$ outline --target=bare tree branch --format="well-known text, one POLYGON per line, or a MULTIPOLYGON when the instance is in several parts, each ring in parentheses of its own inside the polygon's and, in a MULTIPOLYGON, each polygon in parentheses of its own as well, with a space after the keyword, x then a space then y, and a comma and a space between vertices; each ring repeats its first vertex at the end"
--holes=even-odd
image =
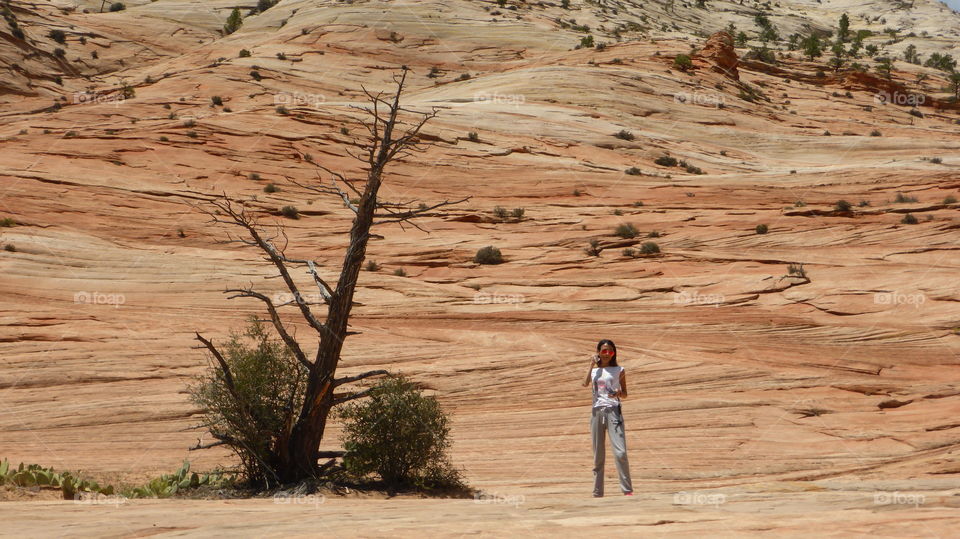
MULTIPOLYGON (((271 299, 266 296, 251 289, 226 289, 223 293, 234 293, 228 299, 240 297, 252 297, 260 300, 264 302, 270 315, 273 325, 284 342, 301 364, 310 369, 312 365, 301 349, 298 342, 287 332, 271 299)), ((302 301, 301 297, 295 295, 295 301, 302 301)))
POLYGON ((353 382, 373 376, 382 375, 386 375, 390 373, 382 368, 377 370, 369 371, 358 375, 338 378, 334 380, 334 388, 344 384, 353 382))
POLYGON ((332 406, 334 406, 356 399, 368 396, 375 388, 372 387, 356 393, 351 394, 343 393, 338 393, 334 394, 334 398, 332 401, 332 406))

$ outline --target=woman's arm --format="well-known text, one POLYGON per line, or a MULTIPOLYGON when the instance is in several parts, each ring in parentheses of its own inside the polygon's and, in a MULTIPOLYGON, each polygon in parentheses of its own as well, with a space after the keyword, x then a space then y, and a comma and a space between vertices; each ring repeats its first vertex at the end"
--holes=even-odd
POLYGON ((587 387, 590 385, 592 372, 593 369, 596 364, 596 356, 591 357, 591 364, 590 368, 582 385, 583 387, 587 387))
POLYGON ((625 370, 621 370, 619 378, 620 390, 618 396, 622 399, 628 396, 627 388, 626 383, 626 379, 625 370))

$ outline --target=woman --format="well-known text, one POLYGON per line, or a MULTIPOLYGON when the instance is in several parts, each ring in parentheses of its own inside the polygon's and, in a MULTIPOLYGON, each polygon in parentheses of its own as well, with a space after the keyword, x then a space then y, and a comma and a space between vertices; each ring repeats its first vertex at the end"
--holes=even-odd
POLYGON ((623 367, 618 366, 616 347, 612 340, 604 339, 597 343, 597 355, 592 356, 591 369, 582 386, 593 385, 593 403, 591 424, 594 458, 594 482, 593 497, 602 497, 604 489, 603 469, 605 461, 605 429, 609 436, 613 450, 621 489, 624 495, 632 496, 632 483, 630 477, 625 441, 624 423, 619 400, 627 396, 626 377, 623 367))

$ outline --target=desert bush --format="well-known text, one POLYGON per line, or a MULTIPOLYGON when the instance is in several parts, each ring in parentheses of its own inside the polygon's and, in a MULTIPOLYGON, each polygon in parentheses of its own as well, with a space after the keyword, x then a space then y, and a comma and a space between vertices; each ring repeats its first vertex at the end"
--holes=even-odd
POLYGON ((496 206, 493 210, 494 216, 500 219, 504 219, 508 216, 508 212, 507 211, 504 207, 500 206, 496 206))
POLYGON ((639 232, 632 223, 622 223, 615 228, 614 234, 622 238, 627 239, 635 238, 639 233, 639 232))
POLYGON ((391 487, 412 487, 424 489, 451 488, 463 489, 464 485, 459 471, 451 465, 447 452, 451 445, 449 419, 435 397, 424 396, 417 385, 400 375, 382 381, 371 391, 369 400, 345 405, 338 414, 343 421, 344 468, 352 475, 360 478, 375 474, 391 487))
POLYGON ((768 231, 768 225, 764 224, 757 224, 755 230, 756 234, 766 234, 768 231))
POLYGON ((279 189, 276 185, 272 183, 268 183, 262 190, 266 193, 274 193, 278 191, 279 191, 279 189))
POLYGON ((641 254, 644 255, 656 254, 662 252, 658 244, 654 242, 645 242, 641 244, 640 251, 641 254))
POLYGON ((56 29, 49 31, 48 36, 56 42, 61 44, 65 44, 66 40, 66 34, 63 30, 56 29))
POLYGON ((852 208, 852 204, 845 200, 841 199, 836 202, 834 208, 838 212, 844 212, 842 213, 850 212, 852 208))
POLYGON ((628 141, 632 141, 636 138, 630 131, 623 129, 613 135, 619 139, 628 141))
POLYGON ((481 264, 499 264, 503 262, 502 256, 500 251, 498 248, 491 246, 485 246, 477 251, 474 258, 474 262, 481 264))
POLYGON ((589 241, 588 246, 584 250, 585 253, 591 256, 599 257, 602 250, 600 247, 600 241, 594 238, 589 241))
POLYGON ((907 212, 901 220, 901 223, 906 224, 910 224, 910 225, 918 223, 918 219, 912 214, 907 212))
POLYGON ((366 263, 365 269, 368 271, 372 271, 374 272, 378 271, 381 267, 376 261, 370 260, 366 263))
POLYGON ((297 208, 291 205, 287 205, 282 207, 280 211, 281 215, 288 218, 295 219, 299 219, 299 213, 297 208))
POLYGON ((295 418, 302 406, 307 376, 306 368, 282 341, 274 338, 256 317, 251 317, 247 328, 241 333, 231 332, 228 341, 219 348, 231 374, 234 390, 230 390, 216 361, 211 359, 209 368, 198 376, 188 390, 191 400, 205 411, 201 425, 217 435, 227 436, 240 442, 229 446, 238 456, 247 479, 255 483, 274 480, 272 469, 276 460, 275 440, 295 418))
POLYGON ((658 165, 662 166, 671 167, 676 166, 678 163, 677 159, 669 156, 662 156, 657 158, 654 162, 658 165))
POLYGON ((795 276, 803 278, 808 278, 803 264, 792 263, 788 265, 788 275, 795 276))
POLYGON ((900 203, 914 203, 918 202, 918 198, 913 196, 904 195, 903 193, 898 192, 893 202, 900 203))

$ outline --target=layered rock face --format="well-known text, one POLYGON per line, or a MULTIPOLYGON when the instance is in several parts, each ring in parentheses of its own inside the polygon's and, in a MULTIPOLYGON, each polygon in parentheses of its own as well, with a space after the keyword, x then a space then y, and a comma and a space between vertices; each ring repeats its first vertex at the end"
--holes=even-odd
MULTIPOLYGON (((709 2, 713 8, 607 5, 439 0, 352 3, 283 0, 226 36, 220 31, 234 3, 178 0, 130 1, 123 11, 99 13, 100 2, 12 2, 23 40, 0 22, 0 219, 10 219, 0 230, 0 343, 0 457, 85 472, 103 481, 141 481, 172 470, 189 457, 197 470, 234 462, 226 449, 188 452, 204 435, 185 389, 208 364, 193 332, 222 341, 251 314, 263 314, 259 302, 224 298, 223 289, 251 286, 282 301, 287 291, 257 251, 224 240, 237 231, 211 223, 200 207, 222 192, 245 204, 267 226, 284 225, 291 257, 317 259, 324 280, 336 280, 353 214, 338 201, 294 184, 331 180, 318 164, 362 182, 365 166, 352 157, 366 137, 363 89, 388 92, 401 65, 412 69, 403 102, 409 110, 438 112, 423 130, 424 151, 391 163, 382 193, 385 200, 429 204, 471 196, 469 201, 420 220, 426 230, 380 225, 367 255, 382 269, 361 272, 352 325, 338 375, 383 368, 409 375, 429 389, 452 414, 453 459, 471 483, 493 496, 476 500, 338 499, 307 506, 246 502, 149 501, 123 507, 124 520, 77 505, 16 503, 10 534, 39 535, 38 521, 131 536, 159 526, 205 534, 229 528, 256 511, 246 533, 315 534, 317 513, 333 535, 356 535, 358 523, 388 535, 529 531, 567 535, 595 529, 597 517, 664 533, 737 536, 761 529, 797 536, 814 527, 840 534, 948 535, 956 526, 960 393, 959 199, 960 131, 944 71, 897 61, 890 76, 838 72, 786 49, 776 65, 746 60, 724 29, 731 22, 753 34, 753 14, 739 15, 740 4, 709 2), (623 405, 637 503, 589 499, 592 458, 588 434, 590 391, 579 386, 600 338, 614 339, 628 376, 629 397, 623 405), (473 255, 488 244, 501 249, 504 264, 478 265, 473 255), (673 59, 694 47, 693 70, 680 71, 673 59), (605 47, 584 47, 582 25, 605 47), (300 219, 283 217, 283 206, 296 206, 300 219)), ((884 25, 917 35, 885 46, 894 55, 912 41, 926 54, 952 51, 957 16, 920 1, 879 21, 852 15, 852 27, 876 32, 866 43, 884 44, 884 25)), ((785 2, 771 18, 784 35, 809 27, 828 29, 843 10, 877 10, 881 6, 796 6, 785 2)), ((289 306, 282 311, 310 350, 313 334, 289 306)), ((340 448, 339 425, 334 421, 322 450, 340 448)), ((616 495, 612 460, 608 465, 608 497, 616 495)), ((294 276, 308 290, 311 276, 298 270, 294 276)))

